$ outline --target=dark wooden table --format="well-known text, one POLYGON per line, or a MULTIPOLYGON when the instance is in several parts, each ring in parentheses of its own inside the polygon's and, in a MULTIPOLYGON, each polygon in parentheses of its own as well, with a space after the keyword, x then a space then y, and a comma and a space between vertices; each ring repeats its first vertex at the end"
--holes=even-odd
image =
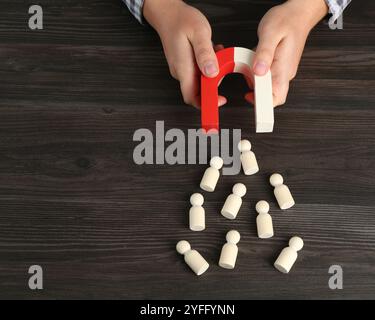
MULTIPOLYGON (((242 133, 252 141, 261 167, 260 173, 251 177, 223 176, 215 193, 206 195, 207 230, 194 234, 186 228, 190 193, 199 191, 199 182, 206 165, 136 165, 133 161, 133 133, 140 128, 155 130, 155 120, 164 120, 166 128, 199 128, 200 113, 183 104, 177 83, 170 76, 157 35, 149 28, 138 24, 119 0, 38 1, 44 10, 44 30, 34 31, 28 29, 28 7, 35 2, 20 0, 2 0, 0 4, 0 298, 199 298, 217 299, 292 298, 375 298, 375 44, 374 1, 353 1, 345 14, 343 30, 330 30, 324 21, 318 25, 309 38, 297 78, 293 81, 286 105, 275 111, 276 120, 274 134, 255 135, 252 121, 253 113, 243 100, 245 85, 241 76, 227 76, 221 90, 229 96, 229 105, 221 110, 222 128, 242 128, 242 133), (212 263, 210 270, 199 279, 192 273, 175 250, 176 241, 186 239, 212 263), (305 245, 291 273, 287 275, 277 272, 271 264, 293 234, 302 235, 305 245), (296 206, 284 213, 277 209, 267 178, 274 170, 284 174, 297 202, 296 206), (230 271, 219 268, 217 263, 226 230, 237 228, 242 236, 236 270, 230 271), (237 220, 230 223, 220 216, 219 210, 233 183, 239 181, 246 182, 248 192, 237 220), (270 200, 276 235, 271 240, 259 240, 256 236, 254 204, 259 199, 270 200), (28 288, 28 267, 35 264, 42 266, 44 273, 44 289, 33 291, 28 288), (328 289, 329 267, 335 264, 342 266, 344 273, 344 287, 341 291, 328 289)), ((278 1, 209 1, 193 1, 209 18, 213 27, 215 41, 230 46, 256 46, 256 29, 259 18, 278 1)))

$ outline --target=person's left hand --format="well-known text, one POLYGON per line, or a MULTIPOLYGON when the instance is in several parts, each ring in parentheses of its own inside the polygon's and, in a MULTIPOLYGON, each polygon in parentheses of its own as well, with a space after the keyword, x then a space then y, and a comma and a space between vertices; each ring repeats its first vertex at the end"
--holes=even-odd
MULTIPOLYGON (((298 67, 308 35, 311 30, 328 12, 328 8, 324 0, 289 0, 283 4, 274 7, 269 10, 262 19, 258 27, 258 36, 259 40, 254 59, 253 72, 259 76, 265 75, 271 68, 274 106, 283 105, 286 100, 289 88, 289 83, 296 75, 298 67)), ((249 102, 254 103, 254 97, 253 93, 248 93, 245 97, 249 102)))

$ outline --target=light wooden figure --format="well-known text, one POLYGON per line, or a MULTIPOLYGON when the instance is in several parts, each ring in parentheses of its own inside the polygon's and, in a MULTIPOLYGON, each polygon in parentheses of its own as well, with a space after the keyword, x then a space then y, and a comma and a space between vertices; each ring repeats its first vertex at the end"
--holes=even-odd
POLYGON ((205 211, 203 207, 202 206, 204 202, 204 200, 203 196, 199 193, 194 193, 190 198, 190 202, 192 206, 189 211, 189 226, 192 231, 201 231, 205 229, 205 211))
POLYGON ((251 151, 251 144, 249 140, 241 140, 238 145, 238 148, 241 153, 240 158, 245 175, 252 175, 258 172, 259 171, 259 167, 254 152, 251 151))
POLYGON ((233 269, 235 266, 238 253, 238 249, 237 244, 240 240, 240 234, 239 232, 235 230, 230 230, 226 235, 226 239, 227 243, 222 247, 222 249, 219 261, 219 266, 226 269, 233 269))
POLYGON ((281 272, 284 273, 289 273, 289 272, 296 260, 298 255, 297 252, 301 250, 302 249, 304 244, 302 239, 300 237, 294 236, 289 241, 289 246, 283 249, 274 264, 275 268, 281 272))
POLYGON ((198 251, 194 250, 192 250, 190 245, 188 241, 182 240, 177 243, 176 248, 177 252, 184 256, 184 259, 187 264, 198 276, 204 273, 209 267, 209 265, 206 260, 202 257, 198 251))
POLYGON ((289 209, 295 205, 295 202, 288 187, 289 186, 284 185, 283 182, 283 178, 280 174, 276 173, 271 175, 270 180, 270 184, 275 188, 274 190, 274 194, 278 203, 280 208, 283 210, 289 209))
POLYGON ((225 217, 232 220, 236 218, 237 215, 242 204, 242 198, 246 193, 246 187, 243 183, 238 183, 233 186, 232 192, 234 192, 228 196, 225 202, 221 211, 221 214, 225 217))
POLYGON ((222 168, 223 164, 223 161, 221 157, 215 156, 210 161, 210 167, 206 169, 201 181, 200 186, 200 188, 208 192, 212 192, 214 191, 218 181, 220 175, 220 171, 218 171, 222 168))
POLYGON ((258 237, 261 238, 269 238, 273 237, 274 234, 272 218, 270 214, 268 213, 270 208, 270 207, 267 201, 262 200, 257 202, 256 206, 256 210, 258 213, 256 220, 258 237))

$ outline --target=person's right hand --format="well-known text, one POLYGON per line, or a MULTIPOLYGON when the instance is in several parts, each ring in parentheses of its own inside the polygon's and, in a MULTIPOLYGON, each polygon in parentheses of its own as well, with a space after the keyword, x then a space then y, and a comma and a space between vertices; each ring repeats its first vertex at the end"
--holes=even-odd
MULTIPOLYGON (((182 95, 185 103, 196 107, 200 107, 200 79, 201 73, 208 77, 214 77, 219 73, 218 64, 215 51, 223 48, 222 45, 213 46, 211 39, 212 34, 210 24, 204 15, 194 7, 190 6, 179 0, 146 0, 143 9, 143 15, 148 22, 159 34, 172 77, 179 81, 182 95)), ((226 104, 226 97, 219 96, 219 106, 226 104)))

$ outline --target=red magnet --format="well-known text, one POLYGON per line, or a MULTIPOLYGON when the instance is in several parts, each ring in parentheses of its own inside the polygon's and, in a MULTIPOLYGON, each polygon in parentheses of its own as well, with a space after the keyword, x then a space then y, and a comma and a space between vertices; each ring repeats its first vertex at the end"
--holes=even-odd
POLYGON ((218 87, 222 79, 229 73, 240 73, 251 80, 254 86, 255 115, 256 125, 256 132, 272 132, 274 123, 272 85, 271 73, 269 70, 265 76, 257 76, 252 73, 252 65, 254 56, 254 52, 249 49, 238 47, 232 47, 221 50, 216 53, 218 59, 219 71, 218 76, 211 78, 201 75, 201 119, 202 127, 207 133, 209 130, 218 132, 219 128, 218 93, 218 87))

